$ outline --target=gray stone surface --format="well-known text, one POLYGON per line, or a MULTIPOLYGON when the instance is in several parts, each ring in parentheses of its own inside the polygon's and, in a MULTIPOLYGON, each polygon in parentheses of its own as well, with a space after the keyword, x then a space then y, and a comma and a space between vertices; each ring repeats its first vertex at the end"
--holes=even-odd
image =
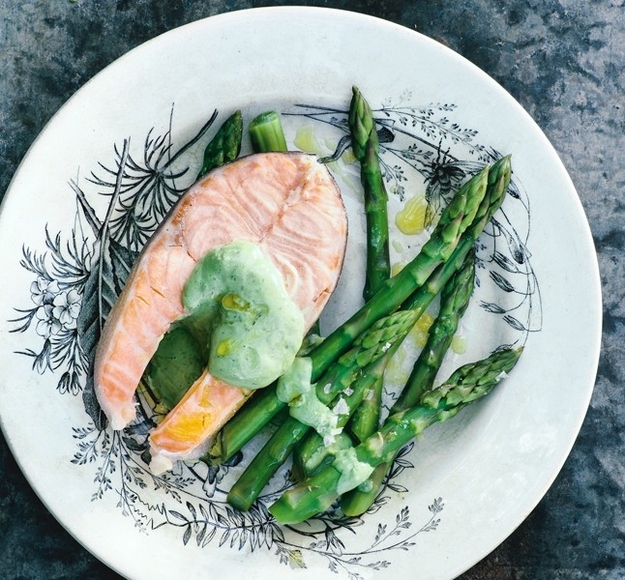
MULTIPOLYGON (((491 579, 575 579, 590 578, 619 579, 625 577, 625 314, 624 205, 625 165, 624 70, 625 56, 625 8, 622 0, 470 0, 461 2, 398 0, 331 0, 312 2, 288 2, 350 9, 383 17, 422 32, 458 51, 494 77, 526 108, 547 134, 570 172, 588 216, 598 251, 604 295, 604 324, 603 347, 597 382, 590 408, 574 449, 554 485, 527 520, 493 553, 463 576, 464 580, 491 579)), ((4 193, 20 160, 45 123, 73 92, 106 65, 136 45, 164 31, 196 19, 225 11, 278 3, 236 0, 1 0, 0 13, 0 195, 4 193)), ((71 538, 42 505, 21 474, 4 440, 0 435, 0 579, 111 578, 115 576, 71 538)))

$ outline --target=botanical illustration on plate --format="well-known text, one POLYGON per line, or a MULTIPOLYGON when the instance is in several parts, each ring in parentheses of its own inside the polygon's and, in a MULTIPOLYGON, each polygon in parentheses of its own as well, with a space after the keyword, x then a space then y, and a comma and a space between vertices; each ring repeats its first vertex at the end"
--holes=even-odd
MULTIPOLYGON (((142 396, 136 420, 122 432, 108 429, 94 397, 91 369, 95 348, 104 322, 142 248, 172 206, 195 179, 198 169, 198 153, 224 115, 216 111, 189 141, 178 142, 175 129, 175 110, 138 135, 120 135, 119 141, 111 145, 113 161, 89 160, 80 162, 82 178, 69 179, 66 194, 76 197, 76 213, 66 230, 56 232, 45 226, 38 241, 27 241, 19 264, 33 275, 11 323, 13 331, 27 336, 30 346, 17 354, 32 359, 33 372, 50 377, 59 397, 66 397, 69 405, 84 405, 83 421, 70 427, 77 447, 72 462, 76 468, 93 472, 92 501, 110 501, 137 527, 151 534, 162 528, 178 530, 181 543, 221 546, 236 550, 269 550, 286 566, 306 568, 324 561, 331 571, 361 579, 360 571, 390 567, 395 551, 416 550, 422 534, 435 532, 444 520, 445 498, 435 497, 424 507, 409 506, 404 494, 409 491, 411 470, 418 469, 410 443, 398 454, 372 507, 361 517, 345 517, 335 508, 300 526, 279 526, 266 508, 290 485, 289 472, 285 467, 247 513, 232 509, 225 500, 230 483, 249 453, 246 449, 224 465, 207 465, 201 461, 179 464, 173 471, 154 476, 147 465, 147 436, 157 416, 148 399, 142 396), (96 212, 93 200, 106 197, 106 213, 96 212)), ((388 103, 374 111, 380 143, 382 169, 389 196, 404 215, 397 222, 406 237, 427 234, 456 188, 480 168, 500 157, 500 153, 479 142, 479 133, 455 120, 461 112, 454 104, 436 103, 425 106, 401 106, 388 103)), ((530 204, 519 183, 513 180, 506 202, 481 237, 477 250, 476 302, 502 331, 508 345, 522 345, 543 325, 540 293, 528 248, 530 204)), ((296 104, 281 111, 286 121, 299 127, 294 147, 313 149, 337 173, 348 171, 351 162, 346 109, 296 104)))

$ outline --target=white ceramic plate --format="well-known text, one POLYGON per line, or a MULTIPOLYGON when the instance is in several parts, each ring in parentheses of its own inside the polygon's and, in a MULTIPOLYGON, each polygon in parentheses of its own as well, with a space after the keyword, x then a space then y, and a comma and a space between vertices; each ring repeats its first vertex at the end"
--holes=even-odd
MULTIPOLYGON (((345 578, 453 578, 489 553, 521 523, 548 489, 570 451, 588 405, 597 366, 600 337, 600 295, 597 263, 583 210, 569 177, 549 142, 521 107, 495 82, 454 52, 408 29, 354 13, 308 8, 273 8, 232 13, 200 21, 165 34, 124 56, 90 81, 55 116, 32 147, 12 182, 0 215, 3 283, 0 287, 0 413, 5 436, 33 488, 70 533, 112 568, 131 578, 210 577, 217 573, 236 578, 345 578), (223 497, 233 473, 208 473, 201 465, 189 466, 161 479, 150 476, 141 460, 143 424, 122 436, 95 429, 81 400, 99 311, 93 310, 122 279, 138 237, 158 219, 154 196, 184 189, 193 179, 201 151, 215 127, 200 135, 200 129, 216 108, 219 121, 239 107, 246 118, 271 107, 282 112, 290 144, 329 155, 339 143, 353 84, 359 86, 375 110, 383 140, 383 158, 393 215, 412 197, 448 193, 468 172, 498 154, 513 154, 514 188, 480 250, 479 287, 459 333, 466 338, 467 353, 450 355, 441 376, 465 360, 482 356, 501 344, 525 344, 525 354, 511 376, 489 397, 446 424, 433 427, 401 461, 374 512, 340 525, 325 517, 298 529, 279 528, 267 515, 264 503, 245 516, 227 508, 223 497), (129 238, 110 221, 143 186, 149 186, 147 222, 129 238)), ((332 165, 343 187, 351 219, 349 254, 340 286, 325 317, 326 328, 346 317, 357 305, 362 284, 364 233, 356 165, 343 163, 332 165)), ((393 260, 399 263, 415 253, 424 236, 403 234, 393 225, 393 260)), ((390 382, 400 380, 411 362, 408 348, 403 363, 393 365, 390 382)))

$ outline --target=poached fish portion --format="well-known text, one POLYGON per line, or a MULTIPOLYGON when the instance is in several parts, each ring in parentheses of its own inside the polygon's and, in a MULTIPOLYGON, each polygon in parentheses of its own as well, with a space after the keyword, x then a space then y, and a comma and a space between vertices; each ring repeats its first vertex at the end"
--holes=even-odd
MULTIPOLYGON (((96 353, 94 372, 96 396, 113 429, 122 429, 136 417, 135 392, 146 367, 172 324, 188 315, 183 300, 184 286, 198 264, 209 252, 237 241, 252 242, 267 256, 281 276, 287 296, 303 314, 305 332, 316 321, 337 284, 343 262, 347 236, 347 217, 338 186, 325 166, 308 153, 255 153, 212 171, 190 188, 181 198, 147 244, 132 270, 124 288, 108 317, 96 353)), ((171 461, 199 456, 212 435, 231 417, 250 394, 250 389, 232 386, 215 378, 206 370, 150 436, 155 470, 167 469, 171 461)))

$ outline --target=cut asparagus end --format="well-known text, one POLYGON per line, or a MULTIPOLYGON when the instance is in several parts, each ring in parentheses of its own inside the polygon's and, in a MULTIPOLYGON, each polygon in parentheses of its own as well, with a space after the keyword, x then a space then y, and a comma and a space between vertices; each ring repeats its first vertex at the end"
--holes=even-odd
POLYGON ((253 148, 255 152, 287 152, 287 146, 285 137, 279 115, 274 111, 267 111, 259 115, 252 120, 249 126, 249 131, 253 148))

